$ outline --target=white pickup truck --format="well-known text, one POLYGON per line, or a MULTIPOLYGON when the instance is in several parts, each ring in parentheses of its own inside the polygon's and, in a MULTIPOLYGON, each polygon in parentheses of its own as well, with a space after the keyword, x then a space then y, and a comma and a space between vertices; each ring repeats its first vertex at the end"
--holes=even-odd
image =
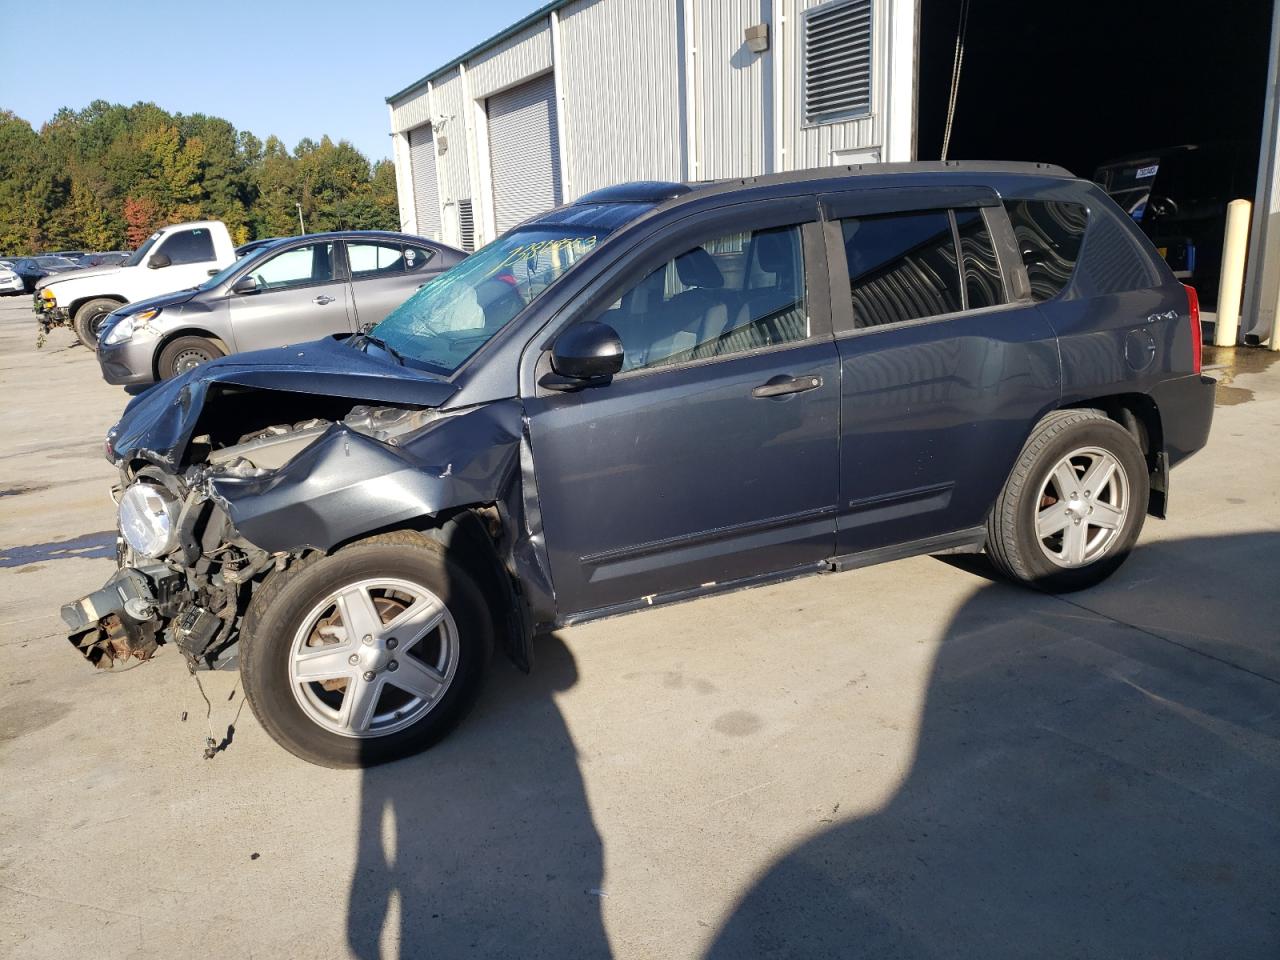
POLYGON ((122 265, 81 270, 47 277, 36 287, 34 308, 40 323, 39 343, 43 343, 49 329, 60 324, 70 324, 80 341, 90 348, 95 346, 103 320, 113 311, 127 303, 197 286, 237 258, 227 227, 221 221, 199 221, 166 226, 154 232, 122 265))

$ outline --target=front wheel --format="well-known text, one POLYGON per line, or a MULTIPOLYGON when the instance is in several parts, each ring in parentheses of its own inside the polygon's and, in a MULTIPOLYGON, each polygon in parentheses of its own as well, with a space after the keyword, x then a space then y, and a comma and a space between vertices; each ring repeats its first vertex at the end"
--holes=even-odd
POLYGON ((314 561, 304 561, 268 579, 255 596, 246 617, 242 638, 241 675, 247 701, 267 732, 286 749, 305 760, 329 767, 364 767, 422 752, 450 730, 474 701, 492 644, 492 625, 480 588, 437 542, 414 532, 380 535, 314 561))
POLYGON ((168 343, 161 352, 157 365, 160 379, 170 379, 209 361, 226 355, 224 351, 211 340, 197 336, 181 336, 168 343))
POLYGON ((103 324, 108 315, 123 305, 118 301, 105 298, 98 298, 86 302, 76 310, 73 320, 73 329, 80 342, 91 350, 96 347, 103 324))
POLYGON ((1096 410, 1063 410, 1048 415, 1036 427, 995 504, 988 520, 987 551, 995 566, 1009 579, 1052 592, 1065 592, 1086 588, 1104 580, 1124 562, 1143 526, 1149 495, 1149 475, 1144 455, 1128 430, 1096 410))

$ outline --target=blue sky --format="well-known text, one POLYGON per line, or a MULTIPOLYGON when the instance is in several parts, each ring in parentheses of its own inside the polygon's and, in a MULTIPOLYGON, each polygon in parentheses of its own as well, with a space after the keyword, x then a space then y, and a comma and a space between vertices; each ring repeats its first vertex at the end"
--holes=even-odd
POLYGON ((0 109, 9 109, 38 127, 64 105, 78 110, 97 98, 128 104, 145 99, 173 112, 216 114, 264 139, 273 133, 292 148, 302 137, 348 139, 373 160, 391 155, 386 97, 538 8, 545 0, 422 0, 410 4, 283 0, 197 2, 140 0, 64 0, 48 5, 27 0, 0 0, 0 21, 17 31, 6 35, 0 55, 0 109))

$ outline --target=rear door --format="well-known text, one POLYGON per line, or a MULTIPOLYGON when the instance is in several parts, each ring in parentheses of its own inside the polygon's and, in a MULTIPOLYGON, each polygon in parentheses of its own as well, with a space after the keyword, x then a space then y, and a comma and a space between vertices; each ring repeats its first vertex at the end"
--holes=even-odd
POLYGON ((247 274, 255 278, 258 287, 252 292, 229 295, 231 323, 237 350, 243 351, 309 341, 332 334, 353 331, 349 286, 336 252, 336 243, 330 239, 293 246, 255 264, 247 274))
POLYGON ((939 538, 980 526, 1034 423, 1059 398, 1061 377, 1054 333, 1031 299, 1025 272, 1014 268, 1016 248, 1008 221, 993 192, 985 188, 867 190, 823 197, 824 228, 832 274, 832 311, 842 372, 841 421, 841 502, 837 520, 838 552, 845 554, 939 538))
POLYGON ((445 269, 444 259, 436 249, 424 244, 413 244, 387 240, 346 240, 345 245, 351 280, 356 326, 364 330, 379 322, 392 310, 445 269))

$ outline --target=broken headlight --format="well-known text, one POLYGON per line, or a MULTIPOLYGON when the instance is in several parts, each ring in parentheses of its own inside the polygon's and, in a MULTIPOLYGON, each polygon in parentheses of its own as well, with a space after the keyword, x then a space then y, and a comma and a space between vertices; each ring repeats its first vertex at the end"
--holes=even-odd
POLYGON ((121 497, 119 507, 119 521, 121 534, 135 553, 148 558, 159 558, 170 552, 177 543, 180 502, 164 488, 151 483, 137 482, 128 487, 121 497))

